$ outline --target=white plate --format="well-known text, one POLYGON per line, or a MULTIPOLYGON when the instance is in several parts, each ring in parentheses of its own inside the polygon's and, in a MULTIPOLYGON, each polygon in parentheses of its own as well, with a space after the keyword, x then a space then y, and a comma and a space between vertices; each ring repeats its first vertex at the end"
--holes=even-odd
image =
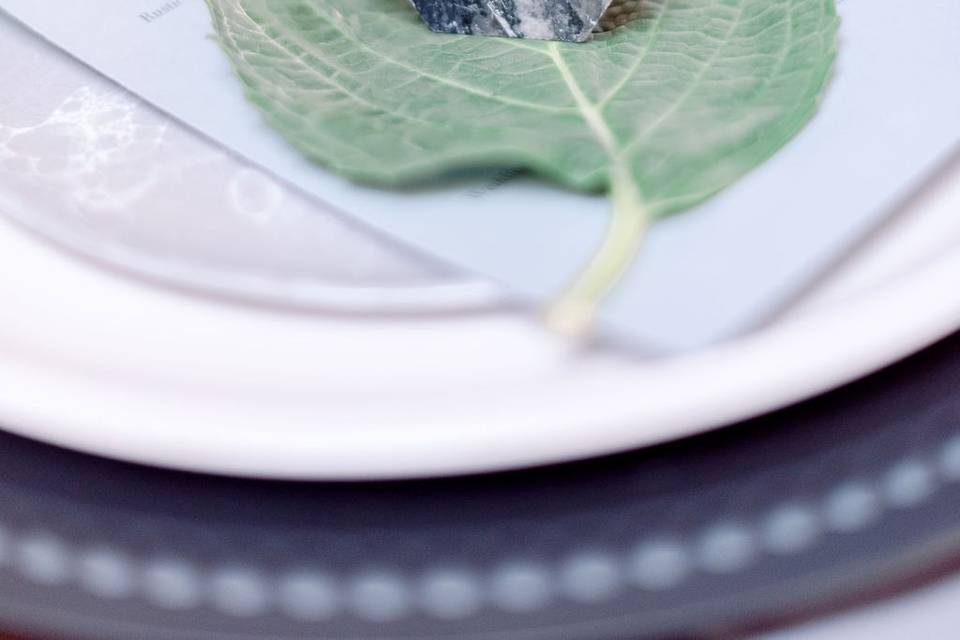
POLYGON ((298 478, 372 478, 465 473, 560 461, 647 445, 699 432, 809 396, 875 369, 948 333, 960 324, 960 249, 958 167, 947 173, 866 249, 820 284, 805 301, 761 331, 731 343, 679 357, 654 361, 574 344, 548 334, 528 313, 506 307, 492 287, 442 271, 364 236, 73 64, 4 32, 0 38, 0 74, 25 74, 45 81, 0 102, 0 207, 20 224, 0 223, 0 422, 9 430, 84 451, 175 468, 243 475, 298 478))

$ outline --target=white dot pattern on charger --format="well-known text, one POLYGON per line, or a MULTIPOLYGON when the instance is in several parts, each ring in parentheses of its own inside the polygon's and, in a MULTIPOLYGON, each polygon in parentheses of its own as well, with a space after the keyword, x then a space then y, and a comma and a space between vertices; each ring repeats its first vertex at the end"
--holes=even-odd
POLYGON ((69 554, 64 545, 58 538, 43 532, 29 533, 21 539, 15 548, 15 562, 24 576, 39 584, 51 586, 66 584, 70 578, 69 554))
POLYGON ((707 571, 724 574, 737 572, 746 567, 754 559, 756 551, 756 544, 752 532, 744 525, 730 522, 717 525, 707 530, 700 540, 697 552, 700 565, 707 571))
POLYGON ((137 560, 110 546, 75 550, 51 532, 31 531, 19 535, 0 524, 0 567, 12 567, 24 578, 41 586, 60 587, 73 583, 91 595, 106 599, 139 598, 163 610, 188 610, 205 606, 230 617, 251 618, 276 612, 302 622, 317 622, 348 613, 371 623, 388 623, 419 612, 445 621, 478 615, 487 605, 515 615, 539 611, 561 598, 574 603, 595 604, 615 598, 629 587, 652 591, 667 591, 683 584, 696 571, 725 575, 745 570, 766 553, 778 555, 796 554, 813 547, 829 532, 841 535, 863 530, 878 520, 886 510, 915 508, 931 498, 944 483, 960 482, 960 434, 950 438, 930 461, 912 456, 890 466, 877 482, 851 480, 834 487, 818 502, 780 504, 754 523, 724 520, 706 528, 691 540, 661 538, 642 541, 624 554, 596 549, 577 549, 556 564, 518 560, 503 562, 486 571, 437 566, 415 578, 392 572, 361 572, 345 579, 315 571, 289 572, 276 576, 250 568, 223 565, 208 572, 183 559, 173 557, 137 560))
POLYGON ((117 599, 130 597, 134 594, 135 582, 131 570, 132 563, 122 552, 112 549, 103 548, 80 553, 77 564, 78 580, 81 588, 95 595, 109 599, 117 599))
POLYGON ((148 601, 161 608, 174 610, 191 609, 201 604, 201 590, 197 573, 192 566, 184 561, 174 559, 156 561, 148 564, 142 577, 144 594, 148 601))
POLYGON ((833 530, 848 533, 863 529, 880 516, 882 509, 879 495, 872 487, 862 482, 853 481, 838 487, 828 495, 825 507, 825 515, 828 526, 833 530))
POLYGON ((425 612, 442 619, 459 619, 469 617, 480 612, 483 605, 483 591, 474 572, 452 569, 431 570, 423 579, 419 595, 419 604, 425 612))
POLYGON ((935 470, 929 465, 917 460, 906 460, 892 467, 885 478, 885 489, 887 501, 893 506, 903 508, 913 506, 924 502, 934 490, 935 482, 935 470))
POLYGON ((563 593, 572 600, 589 604, 610 599, 622 587, 622 577, 618 560, 612 554, 596 551, 575 554, 561 567, 560 580, 563 593))
POLYGON ((685 580, 691 569, 689 556, 683 546, 678 543, 665 541, 655 541, 642 544, 635 550, 629 562, 633 582, 639 587, 654 590, 664 590, 677 586, 685 580))
POLYGON ((287 575, 280 579, 278 587, 278 602, 283 612, 295 619, 307 622, 317 622, 331 618, 339 613, 342 607, 342 598, 337 585, 333 578, 323 574, 311 572, 300 572, 287 575))
POLYGON ((214 573, 208 586, 211 599, 214 606, 221 611, 237 617, 256 617, 263 614, 268 609, 268 588, 265 580, 252 570, 237 568, 223 568, 214 573))
POLYGON ((403 617, 411 610, 411 590, 404 579, 397 575, 386 573, 370 573, 361 575, 354 580, 351 586, 348 600, 350 608, 362 618, 379 623, 389 622, 403 617))
POLYGON ((816 514, 810 507, 798 505, 785 505, 774 510, 761 526, 763 546, 771 553, 785 555, 799 552, 807 548, 814 543, 821 532, 816 514))
POLYGON ((940 468, 948 480, 955 481, 960 480, 960 434, 947 442, 940 457, 940 468))
POLYGON ((506 611, 516 613, 532 612, 544 608, 551 602, 553 595, 551 576, 545 566, 531 562, 514 562, 502 566, 494 571, 491 578, 491 597, 498 607, 506 611))

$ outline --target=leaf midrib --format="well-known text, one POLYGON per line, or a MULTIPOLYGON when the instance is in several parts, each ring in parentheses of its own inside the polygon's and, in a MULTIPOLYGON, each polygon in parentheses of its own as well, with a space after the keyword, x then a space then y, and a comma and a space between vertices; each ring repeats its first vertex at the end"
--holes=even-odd
POLYGON ((588 127, 612 161, 617 155, 618 146, 615 137, 606 120, 597 106, 587 98, 571 70, 564 59, 556 42, 550 42, 547 50, 567 88, 573 97, 579 111, 588 127))

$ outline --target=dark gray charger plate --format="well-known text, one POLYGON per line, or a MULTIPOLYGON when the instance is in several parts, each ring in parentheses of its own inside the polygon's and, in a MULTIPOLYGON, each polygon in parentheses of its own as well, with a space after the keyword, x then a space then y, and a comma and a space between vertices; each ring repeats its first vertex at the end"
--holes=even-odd
POLYGON ((333 638, 582 639, 726 636, 880 590, 922 574, 960 549, 960 336, 956 336, 877 375, 804 404, 720 432, 665 446, 588 463, 485 477, 387 484, 303 484, 244 481, 166 472, 92 458, 0 434, 0 624, 30 632, 72 638, 333 638))

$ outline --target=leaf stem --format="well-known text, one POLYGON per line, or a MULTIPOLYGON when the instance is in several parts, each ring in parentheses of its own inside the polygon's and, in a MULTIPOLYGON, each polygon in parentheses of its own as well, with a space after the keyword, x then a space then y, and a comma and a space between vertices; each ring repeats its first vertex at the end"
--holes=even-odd
POLYGON ((561 334, 580 338, 588 333, 601 303, 620 282, 636 256, 651 223, 650 213, 633 178, 627 168, 618 163, 614 168, 611 187, 612 212, 605 237, 597 252, 571 285, 548 309, 546 317, 547 326, 561 334))

